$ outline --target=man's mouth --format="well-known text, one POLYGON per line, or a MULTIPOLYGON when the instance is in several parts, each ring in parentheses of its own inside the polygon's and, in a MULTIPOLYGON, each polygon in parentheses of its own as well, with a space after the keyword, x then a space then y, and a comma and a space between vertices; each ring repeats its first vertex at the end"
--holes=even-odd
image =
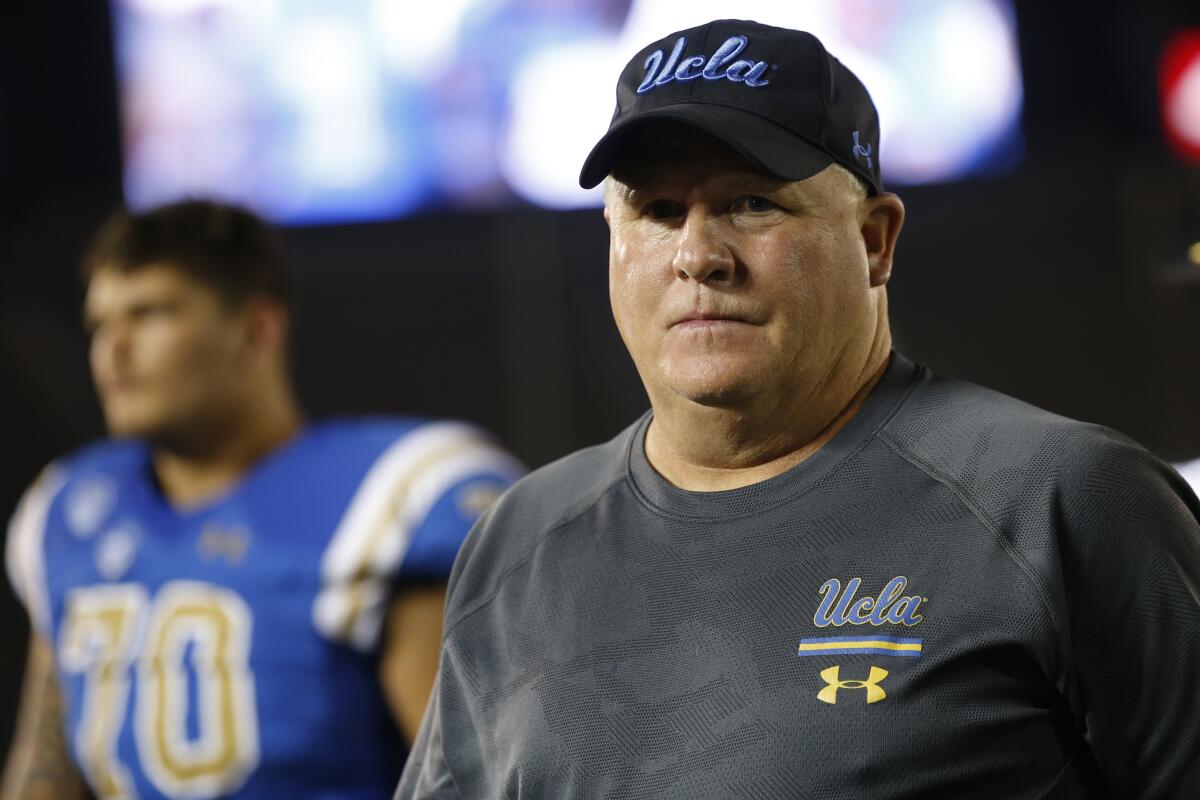
POLYGON ((751 324, 745 317, 735 314, 719 312, 690 312, 673 323, 671 327, 686 329, 698 329, 718 327, 730 325, 742 325, 751 324))

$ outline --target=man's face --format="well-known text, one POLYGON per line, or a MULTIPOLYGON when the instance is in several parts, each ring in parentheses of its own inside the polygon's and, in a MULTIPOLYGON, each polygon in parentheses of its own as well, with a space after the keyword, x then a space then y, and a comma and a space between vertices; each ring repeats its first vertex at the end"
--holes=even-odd
POLYGON ((95 272, 89 282, 85 305, 85 321, 91 333, 90 363, 107 424, 112 435, 142 437, 158 442, 189 439, 227 413, 235 404, 242 372, 243 330, 238 313, 224 304, 216 291, 170 265, 153 264, 127 272, 105 267, 95 272))
POLYGON ((654 402, 672 393, 704 405, 734 407, 756 398, 781 402, 819 390, 837 368, 843 350, 875 335, 883 286, 873 287, 861 228, 865 201, 843 174, 830 168, 807 180, 786 183, 760 171, 717 142, 700 137, 666 160, 649 159, 615 172, 607 195, 606 216, 610 225, 610 300, 618 327, 654 402))

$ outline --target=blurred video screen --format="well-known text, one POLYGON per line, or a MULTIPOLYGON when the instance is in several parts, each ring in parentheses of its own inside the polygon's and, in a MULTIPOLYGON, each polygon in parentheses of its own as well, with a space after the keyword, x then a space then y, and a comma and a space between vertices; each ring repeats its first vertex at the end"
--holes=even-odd
POLYGON ((948 181, 1003 170, 1020 159, 1021 74, 1011 0, 744 0, 735 7, 712 0, 443 0, 422 4, 393 0, 113 0, 127 200, 136 209, 196 194, 245 203, 279 224, 309 224, 388 219, 425 211, 489 209, 522 202, 550 208, 598 206, 600 190, 582 191, 575 182, 585 154, 608 127, 620 68, 642 47, 674 31, 731 15, 811 31, 866 83, 880 109, 884 179, 889 186, 948 181))

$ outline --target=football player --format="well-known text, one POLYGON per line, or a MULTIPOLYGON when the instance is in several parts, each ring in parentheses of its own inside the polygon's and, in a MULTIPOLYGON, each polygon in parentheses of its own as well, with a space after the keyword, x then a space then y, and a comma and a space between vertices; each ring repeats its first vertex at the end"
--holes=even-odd
POLYGON ((244 209, 189 200, 139 214, 118 213, 101 229, 84 261, 91 367, 111 437, 51 464, 26 493, 11 522, 6 554, 11 581, 28 612, 33 632, 18 724, 3 783, 3 798, 81 798, 86 784, 98 798, 377 798, 389 795, 405 759, 401 733, 412 741, 437 667, 445 579, 460 544, 476 517, 521 473, 521 466, 478 428, 458 422, 391 418, 308 422, 297 401, 288 369, 289 275, 271 230, 244 209))

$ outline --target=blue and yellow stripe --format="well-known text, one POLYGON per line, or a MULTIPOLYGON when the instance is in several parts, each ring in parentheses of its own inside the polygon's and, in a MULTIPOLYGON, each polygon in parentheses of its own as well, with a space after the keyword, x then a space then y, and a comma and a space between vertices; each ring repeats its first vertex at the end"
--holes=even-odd
POLYGON ((883 636, 842 636, 838 637, 814 638, 801 639, 798 649, 797 656, 819 656, 845 654, 862 654, 919 657, 922 651, 922 640, 918 638, 906 638, 883 636))

